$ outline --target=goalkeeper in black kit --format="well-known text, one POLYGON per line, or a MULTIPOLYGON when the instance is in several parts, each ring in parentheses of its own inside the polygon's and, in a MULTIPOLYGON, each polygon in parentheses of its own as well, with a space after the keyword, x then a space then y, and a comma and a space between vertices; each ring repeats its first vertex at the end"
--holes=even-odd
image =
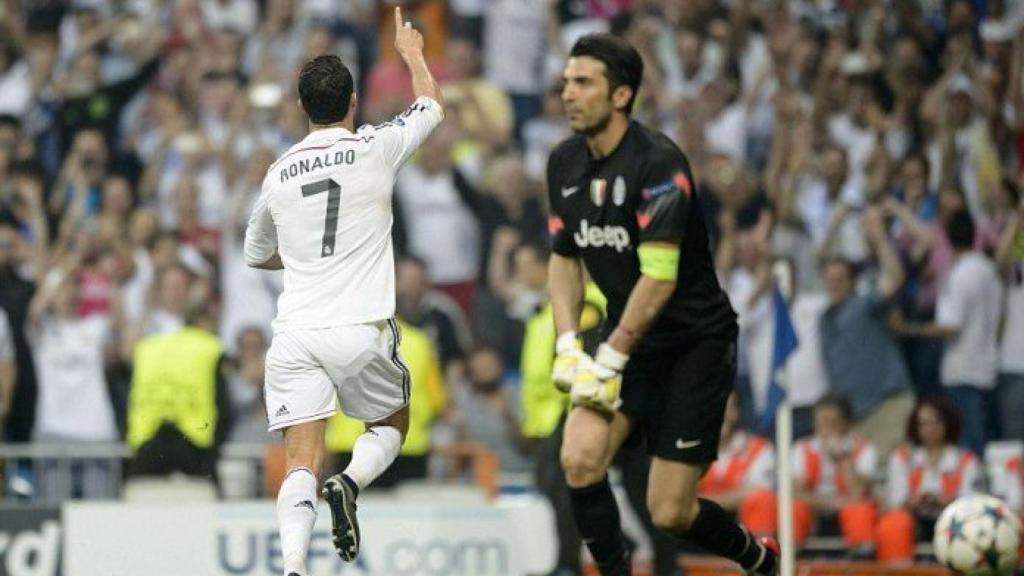
POLYGON ((643 71, 643 60, 631 45, 611 35, 588 35, 574 45, 564 73, 563 103, 574 135, 551 152, 547 173, 553 251, 549 283, 558 339, 553 381, 570 394, 573 407, 566 423, 561 453, 577 526, 603 576, 630 575, 630 560, 621 530, 619 513, 606 475, 609 464, 623 442, 644 442, 651 459, 647 504, 655 527, 739 563, 751 576, 778 574, 779 545, 771 538, 756 539, 714 502, 697 497, 697 484, 715 457, 726 403, 735 379, 737 317, 716 278, 699 197, 686 156, 664 135, 629 119, 643 71), (584 289, 583 264, 608 300, 607 336, 592 358, 582 351, 576 335, 584 289))

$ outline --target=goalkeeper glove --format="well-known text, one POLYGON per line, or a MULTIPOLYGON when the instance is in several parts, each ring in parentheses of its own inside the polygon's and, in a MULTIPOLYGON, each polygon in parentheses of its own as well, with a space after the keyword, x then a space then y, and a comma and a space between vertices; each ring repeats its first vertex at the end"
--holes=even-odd
POLYGON ((553 383, 558 390, 565 393, 569 392, 575 380, 577 371, 589 358, 582 348, 575 332, 571 331, 560 335, 556 342, 556 356, 552 370, 552 377, 553 383))
POLYGON ((584 406, 605 414, 612 414, 621 404, 620 393, 622 382, 622 372, 629 357, 613 348, 607 343, 603 343, 599 347, 593 360, 589 361, 578 371, 571 390, 572 405, 584 406))

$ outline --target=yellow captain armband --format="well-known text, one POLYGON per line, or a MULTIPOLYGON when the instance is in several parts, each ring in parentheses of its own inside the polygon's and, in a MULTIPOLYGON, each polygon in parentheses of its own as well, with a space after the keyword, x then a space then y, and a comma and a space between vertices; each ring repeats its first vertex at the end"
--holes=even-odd
POLYGON ((676 246, 641 244, 638 249, 638 254, 640 262, 641 273, 653 279, 661 281, 676 281, 678 274, 678 266, 680 254, 680 249, 676 246))

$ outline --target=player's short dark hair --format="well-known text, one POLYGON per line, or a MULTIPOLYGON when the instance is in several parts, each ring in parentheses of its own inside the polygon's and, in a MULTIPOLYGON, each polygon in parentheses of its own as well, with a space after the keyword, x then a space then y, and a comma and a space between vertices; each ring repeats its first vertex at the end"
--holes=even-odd
POLYGON ((943 441, 946 443, 955 444, 959 441, 961 426, 959 414, 954 406, 947 399, 940 397, 931 397, 920 401, 913 411, 907 422, 907 438, 915 445, 920 446, 922 443, 918 429, 917 420, 922 409, 928 407, 935 410, 944 427, 943 441))
POLYGON ((851 404, 848 398, 843 394, 836 392, 830 392, 817 401, 814 406, 815 411, 824 408, 832 408, 838 410, 846 422, 852 421, 853 412, 851 404))
POLYGON ((582 37, 574 44, 570 53, 571 57, 587 56, 596 59, 604 64, 610 93, 620 86, 626 86, 631 89, 632 95, 624 108, 627 114, 631 114, 643 74, 643 60, 635 48, 625 40, 610 34, 590 34, 582 37))
POLYGON ((969 213, 965 210, 959 210, 951 216, 950 220, 946 223, 946 231, 953 249, 968 250, 974 246, 975 231, 975 227, 972 219, 969 213))
POLYGON ((323 125, 336 123, 345 119, 354 88, 352 73, 336 55, 321 55, 309 61, 302 67, 298 82, 298 92, 304 110, 312 123, 323 125))

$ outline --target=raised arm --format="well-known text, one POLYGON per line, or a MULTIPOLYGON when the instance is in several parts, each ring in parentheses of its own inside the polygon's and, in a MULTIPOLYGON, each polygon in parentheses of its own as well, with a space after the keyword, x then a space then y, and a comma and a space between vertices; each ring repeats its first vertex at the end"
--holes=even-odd
POLYGON ((443 113, 444 103, 440 88, 430 72, 423 53, 424 41, 422 35, 412 27, 411 23, 403 21, 401 7, 396 7, 394 13, 396 33, 395 38, 395 46, 410 72, 415 98, 426 97, 430 98, 439 104, 443 113))
POLYGON ((879 293, 882 299, 887 300, 894 296, 905 280, 905 272, 898 256, 892 246, 885 229, 885 225, 880 209, 875 207, 869 207, 865 212, 863 220, 864 235, 875 254, 881 270, 881 275, 879 283, 879 293))

